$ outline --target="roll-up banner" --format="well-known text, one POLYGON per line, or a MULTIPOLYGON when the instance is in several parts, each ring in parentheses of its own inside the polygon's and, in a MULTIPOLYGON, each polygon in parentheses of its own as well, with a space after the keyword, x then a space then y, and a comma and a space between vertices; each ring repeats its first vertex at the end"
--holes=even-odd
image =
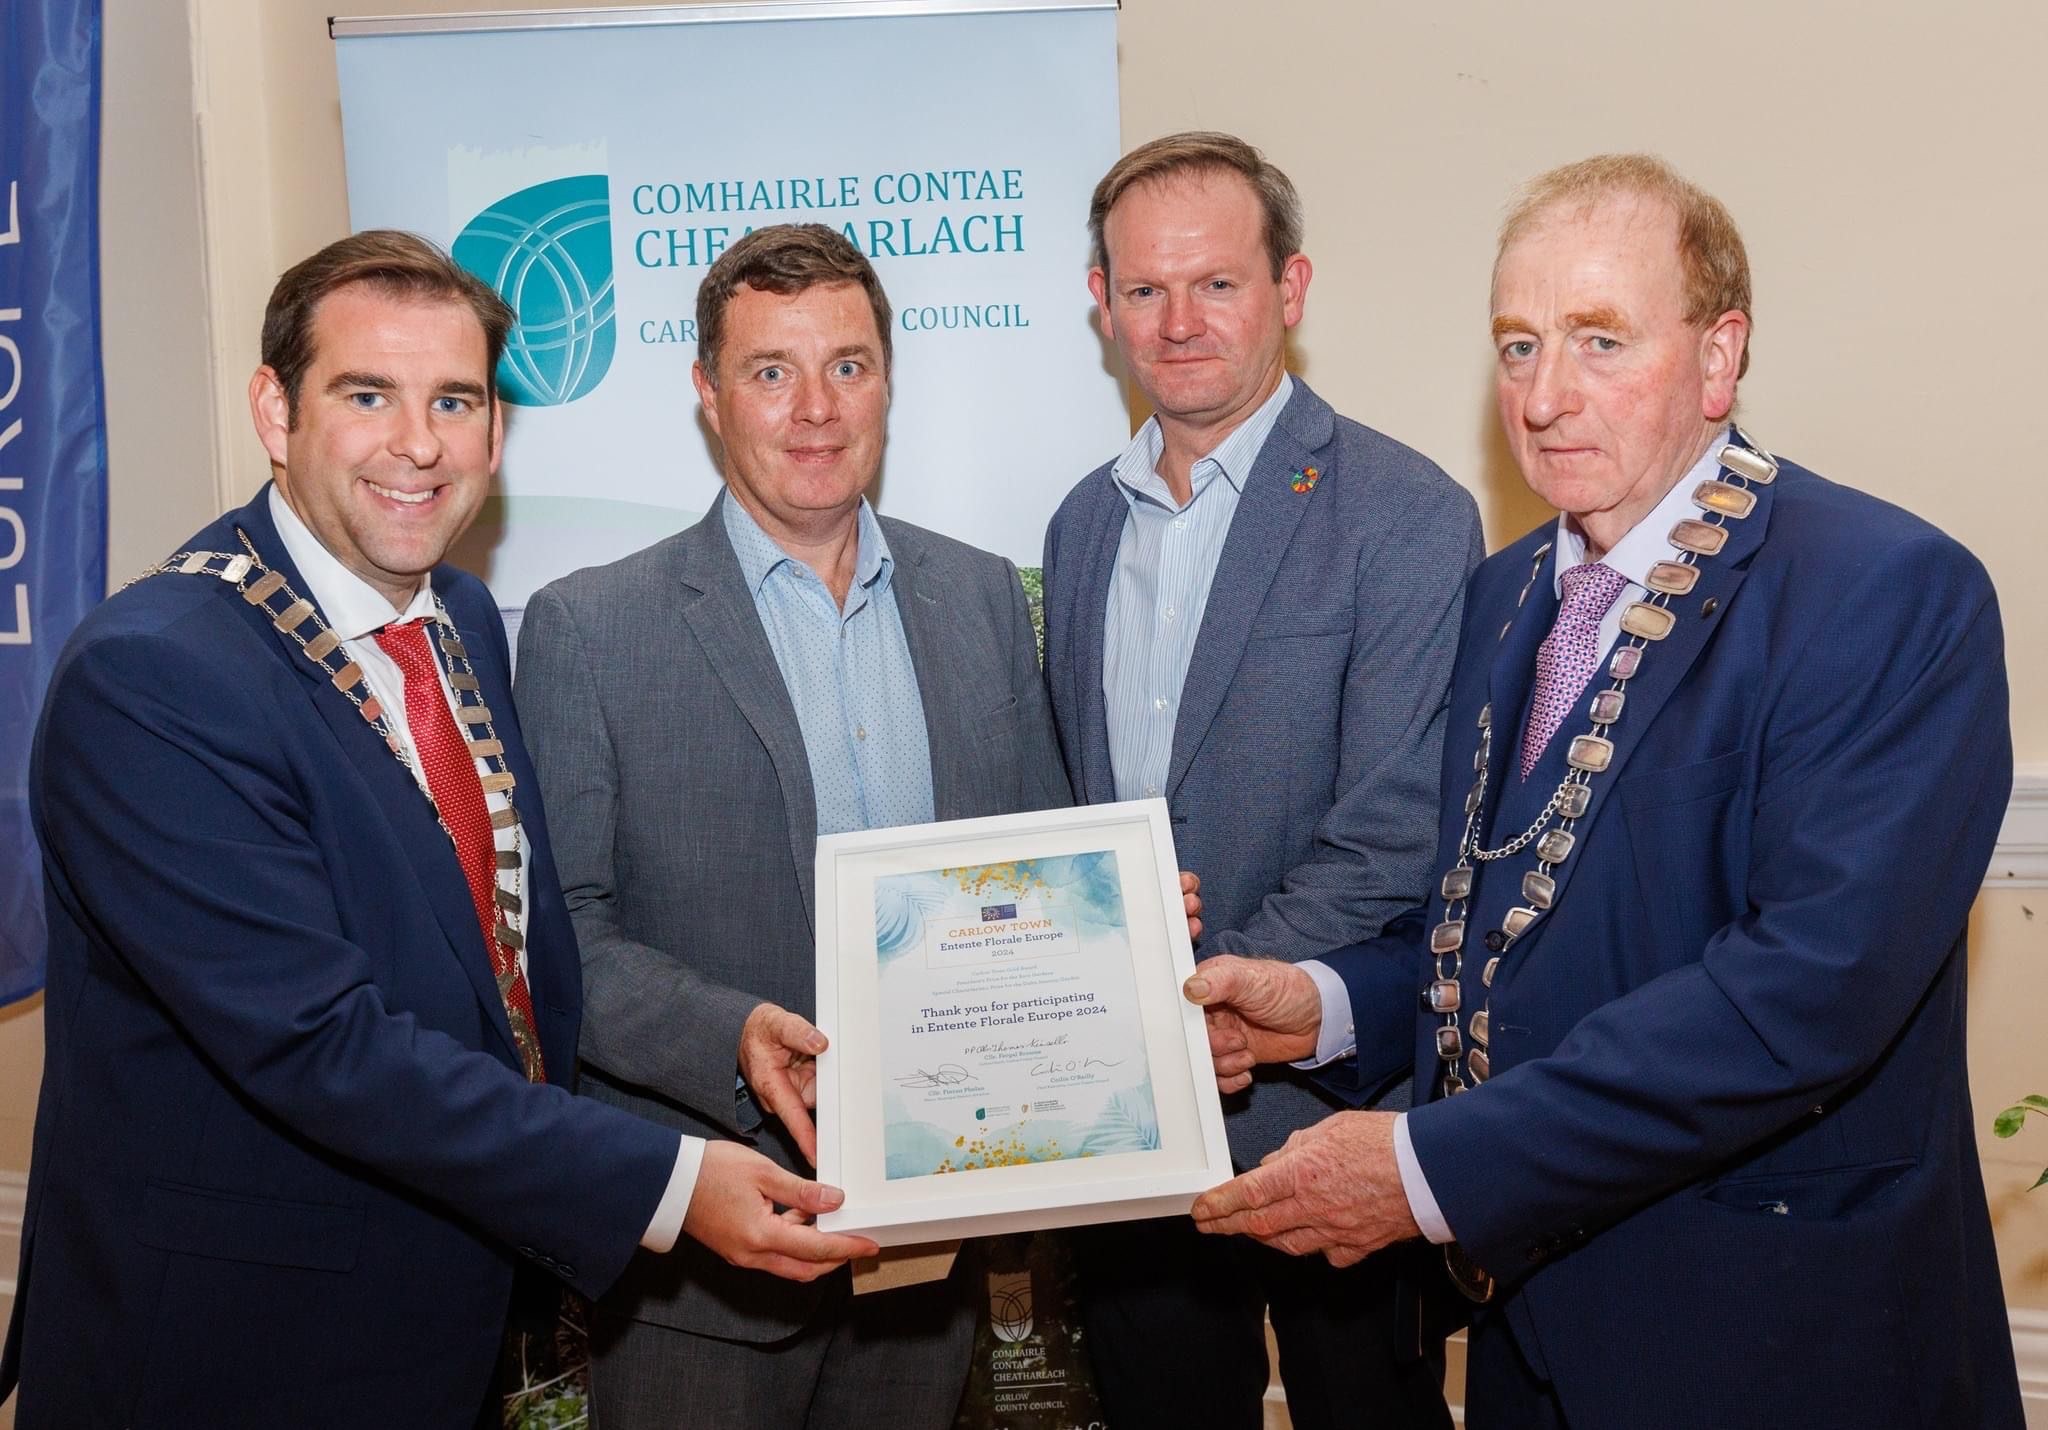
POLYGON ((98 0, 0 0, 0 1005, 29 995, 43 984, 44 940, 41 864, 29 823, 26 792, 31 737, 52 667, 70 630, 106 592, 106 478, 97 278, 100 7, 98 0))
POLYGON ((507 609, 556 576, 628 554, 697 520, 721 484, 688 372, 696 352, 695 294, 710 262, 755 226, 818 221, 846 233, 873 261, 893 303, 893 402, 877 509, 1036 566, 1046 522, 1065 490, 1129 439, 1121 391, 1086 294, 1088 195, 1119 150, 1114 0, 848 0, 334 20, 352 224, 401 228, 432 236, 507 297, 521 319, 498 373, 510 420, 499 490, 456 558, 485 576, 507 609))

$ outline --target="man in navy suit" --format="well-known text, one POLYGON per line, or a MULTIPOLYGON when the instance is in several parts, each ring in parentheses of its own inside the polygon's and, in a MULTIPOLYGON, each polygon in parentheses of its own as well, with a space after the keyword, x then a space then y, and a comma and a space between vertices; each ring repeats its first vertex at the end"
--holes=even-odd
POLYGON ((1751 329, 1748 260, 1726 209, 1657 160, 1636 154, 1588 159, 1539 178, 1505 224, 1491 292, 1500 418, 1527 481, 1562 515, 1483 564, 1468 591, 1443 762, 1444 806, 1432 894, 1379 938, 1309 966, 1213 960, 1190 979, 1189 996, 1208 1005, 1220 1084, 1236 1085, 1257 1059, 1324 1061, 1333 1088, 1372 1082, 1378 1045, 1421 1013, 1412 1110, 1342 1112, 1293 1138, 1274 1160, 1197 1201, 1197 1224, 1343 1265, 1388 1244, 1426 1236, 1472 1307, 1466 1422, 1477 1427, 2020 1426, 2021 1406, 1973 1133, 1963 1035, 1966 922, 2008 797, 2011 767, 2001 629, 1991 582, 1972 555, 1922 520, 1769 454, 1729 423, 1751 329))
MULTIPOLYGON (((1096 262, 1089 280, 1102 327, 1155 411, 1124 453, 1078 483, 1054 517, 1045 542, 1046 674, 1071 784, 1082 801, 1166 798, 1181 864, 1202 877, 1209 930, 1198 949, 1300 959, 1370 937, 1421 894, 1428 876, 1444 701, 1464 579, 1481 554, 1472 499, 1423 456, 1338 414, 1285 367, 1286 332, 1301 320, 1311 273, 1293 184, 1255 148, 1229 135, 1190 132, 1156 140, 1125 155, 1097 185, 1090 212, 1096 262)), ((1118 1422, 1260 1426, 1269 1371, 1264 1324, 1269 1304, 1294 1424, 1310 1430, 1371 1406, 1374 1426, 1446 1427, 1440 1343, 1418 1355, 1416 1328, 1398 1324, 1393 1257, 1344 1273, 1242 1243, 1205 1243, 1179 1218, 1080 1236, 1085 1325, 1106 1408, 1118 1422)), ((1233 1155, 1247 1166, 1339 1105, 1284 1068, 1225 1107, 1233 1155)), ((1407 1106, 1405 1085, 1383 1105, 1407 1106)))
POLYGON ((475 514, 498 464, 502 422, 492 378, 513 315, 490 289, 411 235, 371 231, 333 244, 284 275, 272 295, 249 403, 276 482, 90 615, 59 658, 32 756, 30 798, 44 856, 50 927, 47 1047, 16 1304, 0 1368, 0 1398, 21 1381, 21 1430, 90 1425, 302 1427, 496 1423, 487 1397, 521 1262, 595 1296, 642 1246, 664 1251, 686 1233, 739 1263, 807 1280, 872 1247, 797 1223, 839 1199, 734 1143, 710 1146, 571 1093, 581 1001, 578 959, 510 694, 504 629, 482 583, 438 562, 475 514))

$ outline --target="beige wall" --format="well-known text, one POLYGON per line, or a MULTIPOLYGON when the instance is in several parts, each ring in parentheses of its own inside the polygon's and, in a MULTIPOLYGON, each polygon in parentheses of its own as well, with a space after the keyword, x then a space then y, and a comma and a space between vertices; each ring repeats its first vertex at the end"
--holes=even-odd
MULTIPOLYGON (((1341 408, 1428 452, 1479 495, 1496 546, 1541 518, 1493 432, 1485 303, 1494 224, 1515 183, 1546 166, 1605 148, 1653 148, 1726 200, 1744 227, 1758 280, 1755 358, 1742 392, 1745 421, 1765 446, 1929 516, 1982 556, 1998 584, 2013 652, 2048 650, 2048 604, 2031 580, 2032 538, 2048 527, 2048 483, 2030 479, 2029 411, 2048 293, 2048 199, 2041 194, 2037 59, 2048 50, 2048 9, 2029 0, 1982 0, 1952 8, 1889 0, 1855 6, 1746 0, 1692 8, 1590 0, 1562 9, 1488 0, 1453 6, 1301 0, 1125 0, 1119 30, 1125 141, 1192 126, 1231 128, 1259 143, 1294 176, 1306 199, 1316 276, 1297 348, 1302 372, 1341 408)), ((217 108, 230 163, 209 184, 221 220, 214 247, 237 254, 215 307, 255 314, 276 271, 347 228, 338 108, 327 15, 487 9, 469 0, 191 0, 200 19, 202 95, 217 108)), ((2048 661, 2013 661, 2014 725, 2020 760, 2048 766, 2048 661)), ((240 432, 240 375, 255 365, 255 321, 222 324, 226 400, 240 432)), ((241 441, 238 495, 264 474, 241 441)), ((530 0, 494 0, 489 9, 544 9, 530 0)))
MULTIPOLYGON (((1305 195, 1316 275, 1298 348, 1302 372, 1341 408, 1423 449, 1476 491, 1496 545, 1540 520, 1492 431, 1484 315, 1492 228, 1514 183, 1543 167, 1601 149, 1654 148, 1728 201, 1746 231, 1757 276, 1756 360, 1742 391, 1746 423, 1768 447, 1925 514, 1983 557, 2004 600, 2019 759, 2048 771, 2048 604, 2039 593, 2037 545, 2048 519, 2031 411, 2048 317, 2048 199, 2041 191, 2037 61, 2048 49, 2048 9, 2029 0, 1785 5, 1763 0, 1684 8, 1608 0, 1539 8, 1493 0, 1446 6, 1316 0, 1125 0, 1119 27, 1125 141, 1198 125, 1250 136, 1291 172, 1305 195)), ((346 229, 339 114, 326 15, 486 8, 447 0, 107 0, 107 342, 117 572, 126 572, 265 475, 241 404, 264 294, 281 267, 346 229)), ((2041 1046, 2048 890, 1987 894, 1975 920, 1972 1075, 1981 1113, 2048 1082, 2041 1046)), ((2008 1144, 1987 1143, 1986 1167, 2012 1301, 2048 1308, 2048 1193, 2021 1192, 2048 1157, 2048 1127, 2008 1144)), ((33 1015, 0 1020, 0 1167, 19 1166, 39 1030, 33 1015)))

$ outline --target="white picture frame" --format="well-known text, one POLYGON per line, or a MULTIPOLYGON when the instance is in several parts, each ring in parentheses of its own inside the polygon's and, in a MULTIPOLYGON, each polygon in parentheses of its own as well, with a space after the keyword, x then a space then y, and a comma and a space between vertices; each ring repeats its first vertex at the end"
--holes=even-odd
POLYGON ((1181 984, 1194 970, 1166 804, 1155 799, 830 835, 816 841, 817 1023, 830 1042, 817 1064, 818 1176, 847 1193, 842 1207, 817 1219, 822 1230, 863 1234, 886 1246, 1186 1213, 1197 1195, 1233 1176, 1202 1011, 1183 998, 1181 984), (943 924, 958 901, 998 900, 981 912, 1016 924, 914 928, 879 911, 902 908, 907 889, 943 924), (1080 1146, 1044 1136, 1044 1129, 1075 1128, 1058 1113, 1106 1097, 1108 1110, 1081 1127, 1080 1146), (901 1012, 904 980, 958 992, 942 1007, 901 1012), (969 1108, 977 1087, 1016 1088, 1022 1080, 1040 1089, 1035 1124, 1031 1097, 969 1108), (983 1125, 980 1138, 932 1143, 954 1128, 954 1118, 983 1125), (1041 927, 1052 951, 1017 948, 1025 927, 1041 927), (1106 1090, 1105 1076, 1135 1082, 1142 1071, 1144 1090, 1106 1090), (1025 901, 974 878, 1013 879, 1025 901), (1118 906, 1106 924, 1100 914, 1112 886, 1118 906), (1118 950, 1129 955, 1129 979, 1121 978, 1118 950), (928 1011, 954 1017, 905 1023, 928 1011))

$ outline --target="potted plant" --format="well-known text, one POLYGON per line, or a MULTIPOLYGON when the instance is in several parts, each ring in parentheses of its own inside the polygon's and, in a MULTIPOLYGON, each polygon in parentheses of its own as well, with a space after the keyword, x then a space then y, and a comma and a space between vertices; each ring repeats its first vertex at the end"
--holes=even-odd
MULTIPOLYGON (((2017 1134, 2029 1113, 2048 1115, 2048 1097, 2038 1094, 2031 1094, 2024 1097, 2017 1103, 2001 1111, 1994 1120, 1994 1134, 2001 1138, 2009 1138, 2017 1134)), ((2045 1169, 2029 1190, 2048 1184, 2048 1169, 2045 1169)))

